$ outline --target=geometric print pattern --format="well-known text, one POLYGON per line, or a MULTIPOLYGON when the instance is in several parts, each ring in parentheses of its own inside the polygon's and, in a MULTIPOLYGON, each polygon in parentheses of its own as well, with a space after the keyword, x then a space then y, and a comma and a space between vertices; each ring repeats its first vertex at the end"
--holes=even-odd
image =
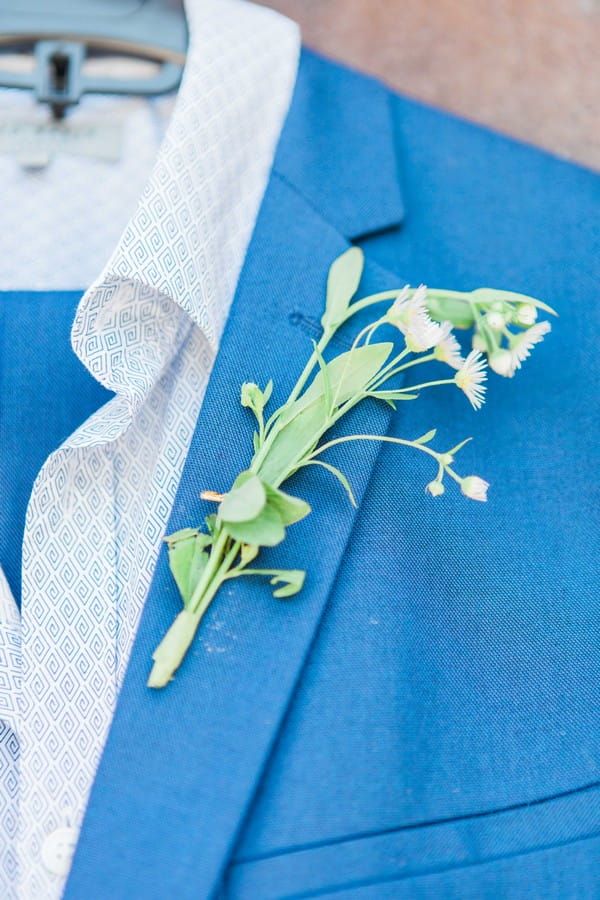
POLYGON ((17 897, 17 879, 16 840, 18 831, 19 777, 18 767, 19 755, 19 706, 21 686, 21 633, 19 612, 4 574, 0 568, 0 897, 12 900, 17 897))
MULTIPOLYGON (((69 825, 79 827, 113 711, 118 689, 153 570, 168 515, 206 383, 212 355, 201 332, 187 320, 187 337, 175 358, 180 364, 169 368, 139 410, 131 428, 123 417, 123 433, 106 442, 82 445, 79 433, 51 456, 34 487, 29 507, 24 546, 22 634, 22 720, 20 730, 20 897, 50 897, 59 886, 61 877, 30 861, 40 860, 44 838, 55 829, 69 825)), ((109 430, 101 427, 110 414, 111 400, 84 430, 92 442, 109 430)))
POLYGON ((86 421, 44 464, 35 482, 28 507, 23 545, 21 634, 16 623, 0 627, 3 640, 16 639, 11 662, 3 667, 0 646, 0 680, 9 669, 15 682, 4 693, 20 701, 4 723, 6 744, 0 739, 0 766, 11 774, 0 781, 0 862, 7 898, 17 883, 17 900, 53 900, 61 895, 66 877, 49 872, 40 861, 44 840, 53 830, 66 826, 79 828, 110 723, 217 348, 269 175, 276 146, 294 87, 299 51, 297 26, 269 10, 236 0, 193 0, 186 6, 190 35, 187 63, 171 120, 140 202, 107 264, 80 301, 72 331, 72 346, 92 374, 117 395, 86 421))
POLYGON ((19 788, 18 767, 19 747, 17 735, 10 723, 0 720, 0 805, 0 895, 7 900, 17 900, 17 874, 16 841, 18 826, 18 816, 19 788))

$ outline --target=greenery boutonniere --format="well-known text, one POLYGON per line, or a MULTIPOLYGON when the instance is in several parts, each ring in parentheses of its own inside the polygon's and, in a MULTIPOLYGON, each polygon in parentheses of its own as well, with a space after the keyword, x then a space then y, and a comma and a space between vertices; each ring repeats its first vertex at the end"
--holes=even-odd
POLYGON ((485 502, 489 484, 477 475, 461 476, 454 468, 456 456, 468 439, 445 451, 433 449, 434 429, 413 440, 371 434, 351 434, 324 441, 327 431, 358 404, 369 398, 395 406, 400 401, 414 400, 423 389, 447 384, 460 388, 476 410, 484 403, 487 364, 497 374, 511 378, 535 345, 551 330, 548 321, 536 322, 539 310, 556 313, 541 301, 513 292, 480 289, 467 293, 418 287, 379 293, 354 302, 364 264, 362 250, 352 247, 333 262, 329 272, 322 335, 285 403, 265 417, 273 386, 271 381, 262 389, 250 382, 241 386, 241 404, 252 412, 257 424, 253 439, 253 454, 247 469, 241 472, 225 495, 205 490, 201 496, 218 504, 216 512, 206 518, 206 528, 187 528, 166 537, 170 566, 184 605, 155 651, 148 686, 155 688, 165 687, 184 658, 202 618, 221 586, 231 578, 262 576, 269 578, 277 598, 288 598, 300 591, 306 578, 303 570, 264 569, 254 565, 262 547, 276 545, 285 539, 286 529, 307 516, 312 510, 307 502, 280 489, 294 473, 308 466, 321 466, 342 483, 351 503, 356 504, 348 476, 325 459, 328 450, 335 445, 354 441, 387 441, 426 453, 435 465, 435 475, 425 488, 434 498, 445 493, 445 476, 457 483, 465 497, 485 502), (357 333, 349 350, 326 360, 324 354, 335 332, 362 310, 384 310, 357 333), (397 375, 436 360, 452 370, 447 377, 397 387, 397 375), (464 358, 453 332, 454 328, 473 329, 473 350, 464 358), (386 326, 399 340, 375 340, 378 332, 386 326))

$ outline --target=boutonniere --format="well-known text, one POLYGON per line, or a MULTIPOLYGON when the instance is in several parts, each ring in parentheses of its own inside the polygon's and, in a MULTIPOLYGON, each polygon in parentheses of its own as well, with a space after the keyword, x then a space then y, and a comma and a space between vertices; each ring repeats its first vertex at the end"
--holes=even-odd
POLYGON ((537 321, 539 311, 556 314, 539 300, 512 292, 482 289, 467 293, 421 287, 389 291, 354 300, 365 263, 361 249, 351 248, 334 261, 328 275, 325 309, 321 322, 323 331, 287 400, 271 412, 269 406, 273 385, 241 384, 241 404, 251 412, 255 425, 247 470, 240 472, 226 494, 203 490, 201 497, 217 504, 216 511, 206 518, 204 527, 188 527, 166 537, 171 571, 179 589, 183 607, 153 654, 154 664, 147 684, 154 688, 165 687, 179 667, 212 600, 226 581, 244 576, 269 578, 275 598, 288 598, 302 590, 306 572, 301 569, 270 569, 259 567, 260 548, 281 544, 288 528, 308 516, 312 509, 307 502, 281 489, 292 475, 307 467, 322 467, 342 484, 350 503, 356 505, 349 475, 326 459, 332 446, 355 441, 388 442, 426 454, 434 467, 426 490, 433 498, 444 494, 446 481, 454 481, 467 498, 485 502, 489 485, 481 476, 457 472, 456 458, 468 438, 445 450, 434 449, 435 428, 412 440, 376 434, 350 434, 328 440, 328 431, 358 404, 367 401, 384 402, 395 409, 398 402, 415 400, 424 389, 450 385, 462 391, 476 410, 484 403, 488 367, 501 376, 512 377, 535 345, 551 330, 548 321, 537 321), (327 351, 332 337, 358 313, 367 310, 374 312, 367 325, 357 330, 350 350, 331 356, 327 351), (447 375, 430 380, 418 377, 419 367, 436 361, 445 365, 447 375), (464 359, 453 329, 473 329, 472 349, 464 359), (399 387, 398 376, 408 373, 413 384, 399 387))

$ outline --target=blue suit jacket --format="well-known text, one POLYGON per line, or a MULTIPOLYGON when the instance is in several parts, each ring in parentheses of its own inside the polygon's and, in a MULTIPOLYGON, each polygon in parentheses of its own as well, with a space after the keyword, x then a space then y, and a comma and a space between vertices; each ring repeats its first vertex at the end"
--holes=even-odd
POLYGON ((367 252, 363 292, 416 283, 466 289, 488 284, 539 295, 561 312, 554 331, 514 380, 491 378, 487 407, 475 414, 459 391, 439 389, 394 413, 374 406, 358 413, 354 425, 411 436, 437 425, 443 444, 473 435, 462 466, 492 482, 489 504, 469 503, 455 490, 434 501, 422 492, 431 475, 425 461, 390 445, 352 444, 339 452, 361 502, 357 512, 327 472, 296 477, 292 491, 310 501, 315 511, 267 556, 275 564, 309 569, 304 591, 292 601, 275 601, 265 585, 242 579, 221 592, 175 682, 160 693, 145 688, 151 652, 180 605, 175 586, 161 556, 93 791, 65 896, 70 900, 233 897, 237 900, 318 896, 361 898, 576 898, 600 896, 599 673, 597 550, 597 438, 594 419, 598 373, 597 290, 592 224, 597 214, 600 182, 590 172, 395 95, 376 83, 305 52, 292 105, 169 524, 170 531, 199 521, 208 510, 198 498, 200 488, 225 489, 249 460, 251 423, 238 401, 240 381, 274 379, 276 401, 287 395, 318 332, 328 266, 352 241, 367 252))

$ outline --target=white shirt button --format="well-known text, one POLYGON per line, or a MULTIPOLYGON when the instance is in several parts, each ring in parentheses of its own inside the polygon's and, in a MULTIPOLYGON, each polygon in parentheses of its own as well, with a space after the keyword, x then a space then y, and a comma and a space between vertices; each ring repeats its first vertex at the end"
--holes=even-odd
POLYGON ((50 833, 44 840, 41 853, 43 863, 47 870, 53 874, 63 876, 68 874, 77 840, 78 834, 75 828, 66 826, 57 829, 50 833))

